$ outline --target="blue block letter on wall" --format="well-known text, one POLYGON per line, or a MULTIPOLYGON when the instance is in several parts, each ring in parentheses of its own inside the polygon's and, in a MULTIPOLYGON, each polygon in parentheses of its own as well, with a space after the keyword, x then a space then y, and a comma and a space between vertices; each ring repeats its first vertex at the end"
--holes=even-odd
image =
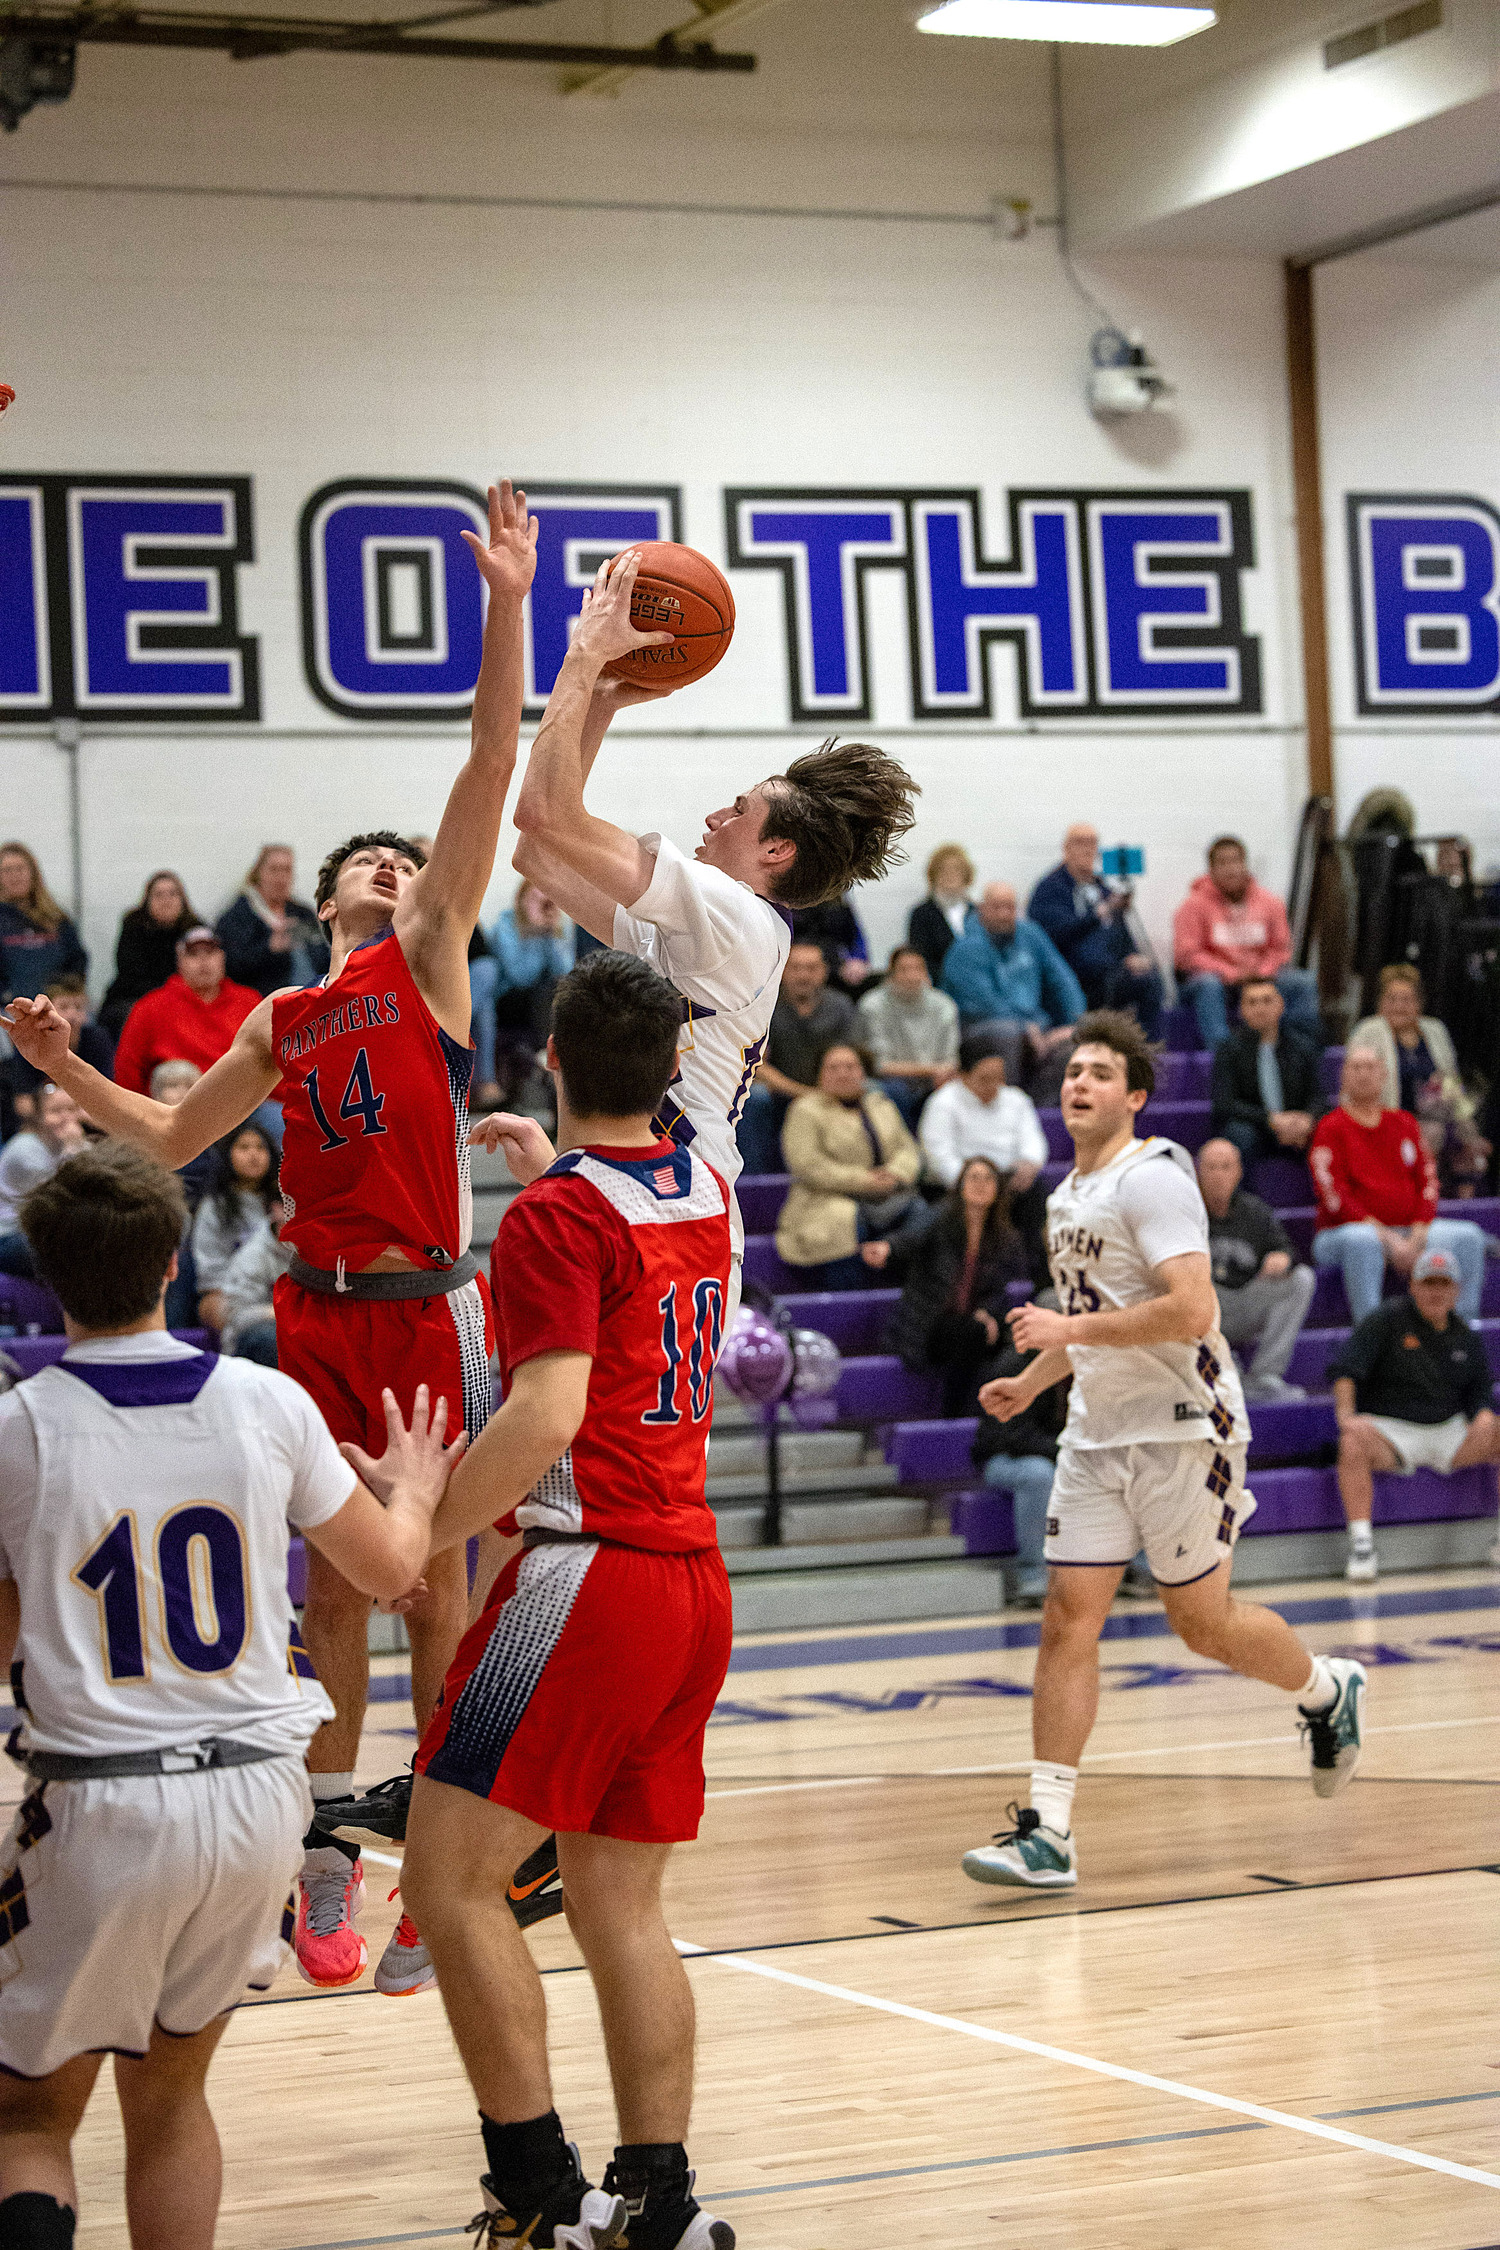
POLYGON ((1500 516, 1483 500, 1461 496, 1350 495, 1347 504, 1356 652, 1358 707, 1363 714, 1387 710, 1461 712, 1500 703, 1500 516))

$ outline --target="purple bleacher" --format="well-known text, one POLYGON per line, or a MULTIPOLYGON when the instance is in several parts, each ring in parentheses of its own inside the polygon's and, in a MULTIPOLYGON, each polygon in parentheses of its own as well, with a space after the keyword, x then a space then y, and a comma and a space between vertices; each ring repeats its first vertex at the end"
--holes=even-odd
POLYGON ((898 1289, 873 1289, 864 1291, 785 1293, 778 1301, 795 1326, 814 1330, 829 1336, 842 1353, 853 1354, 879 1352, 885 1340, 891 1318, 901 1296, 898 1289))
POLYGON ((846 1356, 835 1395, 841 1418, 857 1421, 882 1422, 937 1415, 941 1412, 942 1382, 937 1371, 912 1372, 892 1355, 846 1356))
POLYGON ((1253 1159, 1248 1169, 1246 1184, 1251 1191, 1274 1208, 1305 1206, 1311 1192, 1311 1181, 1305 1159, 1299 1156, 1270 1155, 1253 1159))
POLYGON ((774 1234, 747 1235, 744 1246, 743 1279, 745 1283, 753 1283, 777 1293, 797 1291, 807 1278, 806 1274, 783 1264, 777 1252, 774 1234))
MULTIPOLYGON (((1426 1469, 1409 1477, 1376 1475, 1373 1520, 1378 1524, 1481 1519, 1496 1513, 1496 1481, 1494 1468, 1478 1468, 1444 1477, 1426 1469)), ((1245 1539, 1289 1532, 1342 1530, 1345 1520, 1338 1493, 1336 1473, 1332 1468, 1294 1467, 1256 1472, 1252 1485, 1258 1508, 1241 1534, 1245 1539)))
MULTIPOLYGON (((1488 1234, 1500 1236, 1500 1198, 1444 1199, 1438 1204, 1439 1215, 1446 1218, 1471 1220, 1488 1234)), ((1317 1217, 1316 1208, 1278 1208, 1277 1214, 1303 1259, 1310 1258, 1311 1244, 1317 1217)))
POLYGON ((763 1234, 773 1231, 783 1202, 791 1183, 790 1174, 779 1173, 764 1175, 742 1175, 736 1185, 736 1194, 746 1235, 763 1234))
MULTIPOLYGON (((59 1361, 67 1347, 67 1337, 58 1335, 6 1339, 0 1347, 20 1368, 24 1378, 59 1361)), ((212 1348, 212 1340, 207 1329, 196 1328, 172 1332, 182 1341, 200 1350, 212 1348)))
POLYGON ((62 1309, 51 1289, 42 1283, 24 1278, 0 1274, 0 1325, 9 1326, 23 1335, 33 1325, 39 1334, 60 1335, 63 1329, 62 1309))
POLYGON ((950 1525, 952 1533, 963 1538, 968 1555, 1014 1554, 1016 1546, 1011 1493, 997 1489, 981 1488, 955 1494, 950 1506, 950 1525))
POLYGON ((972 1470, 971 1449, 977 1425, 975 1418, 915 1419, 899 1422, 891 1429, 885 1447, 887 1462, 896 1467, 903 1482, 927 1482, 966 1476, 972 1470))
MULTIPOLYGON (((1350 1316, 1341 1273, 1337 1268, 1317 1269, 1315 1287, 1308 1322, 1311 1327, 1331 1327, 1349 1324, 1350 1316)), ((1500 1263, 1487 1261, 1481 1289, 1481 1317, 1500 1318, 1500 1263)), ((1406 1294, 1407 1285, 1403 1278, 1387 1268, 1383 1294, 1386 1298, 1406 1294)))
POLYGON ((1199 1036, 1196 1015, 1189 1005, 1175 1005, 1163 1011, 1161 1035, 1169 1052, 1199 1053, 1199 1036))
MULTIPOLYGON (((1351 1333, 1345 1327, 1322 1329, 1304 1329, 1297 1342, 1288 1370, 1288 1378, 1308 1389, 1325 1390, 1330 1386, 1326 1368, 1351 1333)), ((1500 1375, 1500 1319, 1480 1319, 1474 1330, 1483 1340, 1492 1371, 1500 1375)))
MULTIPOLYGON (((1143 1111, 1143 1131, 1164 1136, 1176 1141, 1193 1153, 1211 1136, 1211 1110, 1207 1100, 1165 1101, 1153 1095, 1143 1111)), ((1072 1143, 1058 1108, 1043 1108, 1038 1113, 1054 1161, 1065 1168, 1071 1164, 1073 1155, 1072 1143)))

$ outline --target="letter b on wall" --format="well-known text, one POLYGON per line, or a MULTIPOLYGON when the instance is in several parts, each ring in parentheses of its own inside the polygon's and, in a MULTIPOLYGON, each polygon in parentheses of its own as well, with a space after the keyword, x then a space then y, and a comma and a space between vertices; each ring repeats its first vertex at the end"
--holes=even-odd
POLYGON ((1347 503, 1355 637, 1357 706, 1362 715, 1393 711, 1455 714, 1500 704, 1500 516, 1485 502, 1473 497, 1351 494, 1347 503))

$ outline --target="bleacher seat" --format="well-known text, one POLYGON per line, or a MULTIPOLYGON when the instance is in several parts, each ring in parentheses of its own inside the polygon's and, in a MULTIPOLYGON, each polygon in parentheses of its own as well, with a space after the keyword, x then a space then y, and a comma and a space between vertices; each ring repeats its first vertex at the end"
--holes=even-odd
POLYGON ((11 1327, 22 1340, 28 1328, 35 1327, 39 1335, 61 1336, 63 1329, 62 1307, 47 1284, 24 1278, 0 1274, 0 1326, 11 1327))

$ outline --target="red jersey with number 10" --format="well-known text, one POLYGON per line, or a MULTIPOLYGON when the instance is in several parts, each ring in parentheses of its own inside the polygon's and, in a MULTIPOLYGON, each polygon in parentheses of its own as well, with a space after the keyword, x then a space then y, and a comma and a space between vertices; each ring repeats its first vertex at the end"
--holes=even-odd
POLYGON ((552 1351, 586 1352, 593 1358, 584 1420, 570 1449, 506 1521, 507 1528, 543 1528, 655 1551, 690 1552, 716 1546, 716 1523, 704 1493, 714 1366, 722 1338, 730 1256, 729 1193, 722 1179, 690 1151, 664 1138, 651 1150, 593 1147, 567 1153, 515 1199, 500 1224, 491 1263, 497 1348, 505 1379, 527 1360, 552 1351))
POLYGON ((420 1267, 445 1269, 468 1248, 473 1224, 467 1139, 472 1052, 444 1033, 422 998, 394 932, 388 930, 354 949, 336 980, 273 1001, 273 1050, 283 1075, 273 1097, 283 1105, 285 1129, 280 1185, 289 1215, 281 1234, 310 1266, 332 1271, 341 1259, 356 1272, 389 1246, 401 1250, 420 1267))

